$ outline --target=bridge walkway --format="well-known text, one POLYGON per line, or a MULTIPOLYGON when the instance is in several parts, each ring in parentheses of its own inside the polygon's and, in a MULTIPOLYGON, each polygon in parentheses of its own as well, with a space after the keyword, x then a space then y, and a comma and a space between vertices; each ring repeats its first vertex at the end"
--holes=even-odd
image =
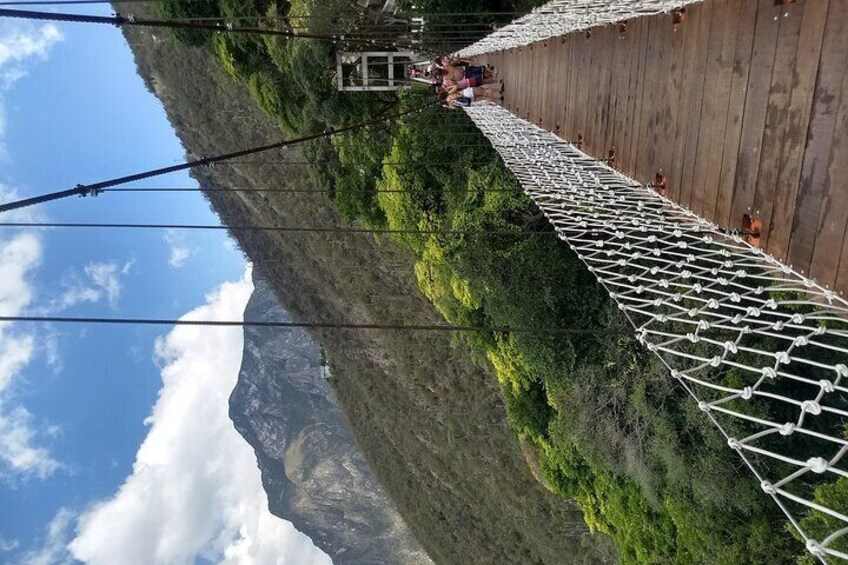
POLYGON ((495 66, 506 83, 505 107, 572 142, 582 138, 584 151, 604 160, 614 153, 613 166, 643 183, 653 183, 659 171, 666 177, 668 196, 723 228, 742 228, 743 214, 750 211, 763 222, 762 248, 829 287, 848 292, 848 243, 845 236, 848 223, 848 2, 841 0, 801 0, 781 7, 772 0, 709 0, 687 7, 681 23, 671 13, 631 20, 624 26, 601 27, 478 58, 495 66))

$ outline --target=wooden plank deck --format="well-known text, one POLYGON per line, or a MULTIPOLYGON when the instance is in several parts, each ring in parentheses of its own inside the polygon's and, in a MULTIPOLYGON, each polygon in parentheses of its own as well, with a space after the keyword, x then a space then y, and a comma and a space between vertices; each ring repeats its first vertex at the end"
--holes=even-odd
POLYGON ((786 6, 775 5, 775 0, 710 0, 687 7, 685 21, 675 25, 670 14, 630 20, 622 33, 617 26, 607 26, 479 58, 495 66, 506 85, 505 107, 571 141, 584 136, 584 151, 604 160, 613 149, 616 169, 649 184, 660 171, 667 177, 669 196, 722 227, 740 228, 743 214, 750 211, 764 220, 762 244, 767 251, 840 292, 848 291, 848 0, 799 0, 786 6))

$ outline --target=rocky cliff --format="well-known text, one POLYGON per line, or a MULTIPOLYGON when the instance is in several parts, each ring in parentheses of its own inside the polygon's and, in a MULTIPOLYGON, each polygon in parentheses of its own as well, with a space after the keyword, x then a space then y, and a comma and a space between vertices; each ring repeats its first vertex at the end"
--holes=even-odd
MULTIPOLYGON (((338 564, 426 564, 430 561, 399 516, 361 454, 333 397, 319 362, 319 347, 302 329, 251 328, 245 329, 243 358, 237 384, 230 398, 230 416, 236 428, 255 451, 271 512, 290 521, 338 564)), ((255 290, 245 310, 245 319, 255 321, 278 321, 290 319, 268 284, 260 278, 254 277, 255 290)))

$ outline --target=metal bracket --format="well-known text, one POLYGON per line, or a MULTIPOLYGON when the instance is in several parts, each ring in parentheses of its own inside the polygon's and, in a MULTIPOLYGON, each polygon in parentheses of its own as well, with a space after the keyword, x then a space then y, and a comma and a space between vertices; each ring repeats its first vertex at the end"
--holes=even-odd
POLYGON ((660 169, 656 174, 654 183, 649 185, 652 188, 661 196, 666 196, 667 183, 667 179, 660 169))
POLYGON ((620 35, 622 35, 626 34, 627 30, 627 22, 623 21, 618 23, 618 30, 620 35))
POLYGON ((87 187, 86 185, 79 184, 74 187, 79 193, 79 197, 95 197, 104 192, 102 188, 91 187, 87 187))
POLYGON ((684 7, 672 11, 672 18, 673 24, 678 25, 683 23, 686 19, 686 8, 684 7))
POLYGON ((741 235, 744 241, 755 247, 759 247, 762 230, 762 220, 758 217, 750 213, 743 214, 741 235))

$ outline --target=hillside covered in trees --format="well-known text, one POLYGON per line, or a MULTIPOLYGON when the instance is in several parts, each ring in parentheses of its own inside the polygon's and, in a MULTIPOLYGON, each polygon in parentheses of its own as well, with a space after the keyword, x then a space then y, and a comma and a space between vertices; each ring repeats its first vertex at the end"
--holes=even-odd
MULTIPOLYGON (((466 352, 453 346, 449 336, 439 333, 337 331, 313 332, 312 337, 324 347, 330 365, 335 396, 368 463, 423 548, 436 563, 561 563, 563 554, 576 563, 613 562, 615 552, 602 536, 590 535, 576 504, 550 492, 535 480, 511 432, 493 374, 471 360, 466 352)), ((294 320, 359 323, 440 323, 440 316, 416 287, 411 254, 389 241, 362 234, 235 232, 231 233, 294 320)), ((248 94, 228 77, 204 51, 184 49, 150 32, 127 32, 127 38, 135 52, 140 74, 165 104, 170 120, 192 154, 212 154, 278 139, 280 131, 253 104, 248 94)), ((224 222, 245 224, 343 226, 329 199, 323 194, 212 193, 207 198, 224 222)), ((301 166, 285 162, 302 160, 295 150, 244 163, 206 168, 196 173, 204 188, 301 188, 311 186, 301 166)))
MULTIPOLYGON (((328 197, 283 195, 215 196, 211 201, 225 222, 285 225, 349 225, 429 232, 449 229, 453 234, 407 233, 393 237, 302 235, 297 245, 271 234, 234 234, 285 300, 296 300, 303 318, 413 323, 441 318, 457 325, 598 328, 606 333, 574 336, 482 332, 457 335, 452 343, 440 336, 324 334, 339 396, 367 456, 430 555, 438 562, 483 562, 502 554, 504 562, 562 562, 562 555, 580 556, 547 536, 567 523, 572 546, 581 535, 567 501, 575 500, 588 527, 611 537, 623 562, 792 563, 803 553, 776 505, 765 496, 722 437, 660 365, 627 334, 630 327, 574 254, 550 235, 551 228, 464 114, 434 108, 399 119, 389 127, 360 130, 305 145, 300 156, 312 164, 300 169, 279 155, 251 167, 225 167, 201 176, 211 186, 307 186, 325 190, 328 197), (547 488, 561 496, 562 508, 537 488, 505 488, 503 471, 526 475, 527 465, 547 488), (517 441, 504 435, 501 404, 517 441), (414 450, 428 460, 404 466, 414 450), (429 409, 445 419, 424 416, 429 409)), ((411 89, 399 94, 339 94, 332 85, 334 45, 275 37, 190 34, 164 39, 142 67, 178 119, 175 124, 192 152, 203 154, 255 145, 278 135, 266 123, 226 120, 223 92, 242 108, 248 94, 286 136, 303 135, 412 107, 428 100, 426 92, 411 89), (211 59, 233 84, 217 83, 214 93, 193 91, 200 70, 172 67, 189 49, 212 77, 211 59)), ((318 32, 340 29, 357 21, 347 1, 207 1, 187 3, 165 2, 155 9, 171 17, 251 16, 265 25, 288 26, 295 16, 318 32)), ((415 1, 423 11, 495 10, 487 2, 415 1)), ((847 492, 846 484, 822 485, 816 495, 833 500, 847 492)), ((812 534, 822 530, 828 519, 814 514, 803 519, 812 534)), ((731 371, 715 377, 730 385, 742 377, 731 371)), ((587 559, 610 554, 586 548, 587 559)))

